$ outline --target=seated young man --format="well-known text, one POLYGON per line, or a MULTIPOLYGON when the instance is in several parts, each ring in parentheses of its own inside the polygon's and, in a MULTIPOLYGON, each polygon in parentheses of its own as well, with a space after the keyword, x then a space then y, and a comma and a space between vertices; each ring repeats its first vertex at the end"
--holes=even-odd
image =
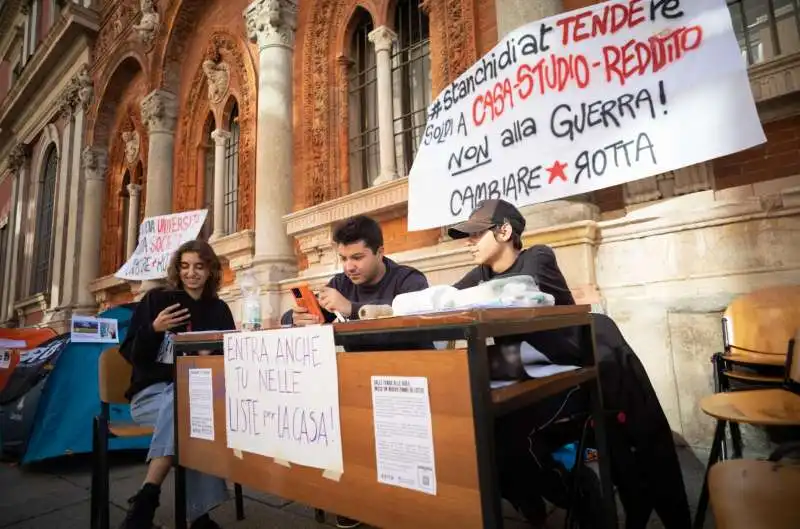
MULTIPOLYGON (((319 293, 318 298, 321 307, 332 313, 338 312, 349 319, 358 319, 359 309, 365 305, 390 305, 397 295, 427 289, 428 282, 424 274, 414 268, 399 264, 384 256, 382 229, 376 221, 366 216, 355 216, 340 224, 333 233, 333 240, 343 267, 343 272, 336 274, 319 293)), ((302 326, 323 323, 304 308, 296 306, 282 316, 281 324, 302 326)), ((336 523, 338 528, 350 528, 359 526, 361 522, 337 515, 336 523)), ((348 351, 361 350, 373 350, 376 344, 374 337, 371 344, 366 340, 360 341, 357 347, 349 346, 348 351)), ((394 344, 388 347, 384 344, 380 346, 383 350, 394 349, 421 348, 420 344, 394 344)))
MULTIPOLYGON (((571 390, 498 419, 495 432, 502 495, 514 504, 532 524, 542 523, 545 515, 542 494, 558 504, 563 501, 564 482, 561 476, 550 471, 544 463, 553 451, 569 441, 575 434, 573 429, 550 425, 556 417, 563 417, 584 411, 586 407, 585 397, 571 390)), ((553 295, 556 305, 574 305, 575 301, 560 270, 553 249, 544 245, 538 245, 522 250, 522 237, 527 222, 516 207, 506 201, 493 199, 480 202, 467 220, 450 228, 447 233, 454 239, 464 239, 477 265, 453 286, 459 289, 471 288, 491 279, 522 275, 532 276, 541 291, 553 295)), ((527 342, 550 359, 551 363, 565 365, 580 365, 581 359, 578 335, 574 327, 494 339, 497 347, 527 342)))

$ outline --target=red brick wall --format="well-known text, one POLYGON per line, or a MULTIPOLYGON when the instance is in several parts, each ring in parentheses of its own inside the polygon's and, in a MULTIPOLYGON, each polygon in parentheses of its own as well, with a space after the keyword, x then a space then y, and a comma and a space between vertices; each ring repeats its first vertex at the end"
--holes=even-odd
POLYGON ((714 169, 715 189, 722 189, 761 182, 767 180, 791 176, 800 174, 800 115, 785 119, 765 124, 764 127, 767 138, 767 143, 732 155, 716 159, 713 163, 714 169))
POLYGON ((475 4, 476 22, 476 40, 478 57, 482 56, 497 44, 498 39, 497 24, 497 18, 495 0, 476 0, 475 4))

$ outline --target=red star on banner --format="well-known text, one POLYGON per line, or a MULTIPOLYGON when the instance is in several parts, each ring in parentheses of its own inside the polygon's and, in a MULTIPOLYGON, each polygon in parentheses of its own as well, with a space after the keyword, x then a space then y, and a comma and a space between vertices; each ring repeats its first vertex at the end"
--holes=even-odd
POLYGON ((548 184, 551 184, 557 177, 564 181, 568 181, 567 177, 564 171, 564 169, 569 165, 565 163, 563 165, 560 161, 556 161, 552 166, 546 169, 550 174, 548 181, 548 184))

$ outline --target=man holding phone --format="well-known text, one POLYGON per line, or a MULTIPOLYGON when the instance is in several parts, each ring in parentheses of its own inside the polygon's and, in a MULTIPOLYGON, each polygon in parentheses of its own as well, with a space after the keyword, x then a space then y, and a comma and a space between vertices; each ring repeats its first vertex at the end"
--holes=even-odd
MULTIPOLYGON (((299 289, 293 294, 301 300, 292 310, 286 312, 280 321, 284 325, 306 326, 334 321, 337 313, 348 319, 358 319, 359 309, 364 305, 390 305, 396 296, 403 293, 418 291, 428 288, 428 282, 423 273, 411 267, 398 264, 384 256, 382 229, 376 221, 366 216, 355 216, 343 222, 334 231, 333 240, 343 267, 343 272, 336 274, 318 294, 318 304, 323 309, 321 317, 307 307, 314 300, 306 300, 307 294, 299 289)), ((336 516, 336 527, 343 529, 358 527, 362 522, 342 516, 336 516)), ((382 343, 381 349, 409 349, 432 348, 433 344, 395 344, 389 347, 382 343)), ((376 346, 373 337, 371 345, 367 340, 360 341, 358 347, 349 347, 347 351, 362 350, 374 350, 376 346)))
MULTIPOLYGON (((363 215, 350 218, 337 227, 333 235, 333 241, 343 265, 343 272, 336 274, 318 294, 318 301, 321 308, 329 314, 324 314, 325 322, 333 321, 337 312, 347 319, 358 319, 359 309, 364 305, 390 305, 395 297, 400 294, 422 290, 428 287, 427 279, 421 272, 411 267, 398 264, 384 256, 383 237, 380 225, 371 218, 363 215)), ((281 324, 303 326, 324 323, 319 316, 309 311, 307 307, 296 305, 292 310, 284 314, 281 324)))

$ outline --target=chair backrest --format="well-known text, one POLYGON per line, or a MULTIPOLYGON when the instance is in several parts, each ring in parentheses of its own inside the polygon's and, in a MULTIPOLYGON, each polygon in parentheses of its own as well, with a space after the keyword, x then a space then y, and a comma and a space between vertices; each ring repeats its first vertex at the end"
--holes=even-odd
POLYGON ((800 328, 799 326, 793 338, 789 343, 786 373, 786 381, 790 387, 795 387, 800 389, 800 328))
POLYGON ((800 324, 800 285, 788 285, 761 289, 736 298, 727 308, 723 317, 725 321, 725 350, 738 349, 746 351, 782 355, 786 353, 786 344, 794 335, 800 324))
POLYGON ((99 359, 98 371, 99 377, 99 393, 101 402, 111 404, 127 404, 128 402, 125 393, 130 384, 132 372, 132 367, 125 358, 121 355, 118 347, 112 347, 102 352, 99 359))

